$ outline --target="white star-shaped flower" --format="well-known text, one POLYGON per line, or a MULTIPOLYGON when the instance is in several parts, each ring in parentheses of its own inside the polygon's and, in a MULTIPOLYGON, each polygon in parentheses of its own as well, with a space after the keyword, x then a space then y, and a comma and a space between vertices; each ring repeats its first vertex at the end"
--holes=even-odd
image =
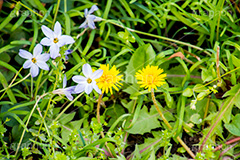
POLYGON ((73 38, 70 36, 66 35, 62 35, 61 24, 57 21, 54 26, 54 31, 53 31, 44 25, 41 26, 41 28, 43 32, 46 37, 42 39, 40 43, 45 46, 50 46, 50 54, 51 58, 55 59, 56 57, 60 56, 59 52, 60 48, 61 47, 67 44, 71 44, 75 42, 73 38))
POLYGON ((19 52, 19 56, 20 56, 25 59, 27 59, 27 61, 23 64, 23 68, 25 69, 30 68, 30 72, 32 77, 36 77, 39 73, 39 68, 43 69, 44 70, 49 70, 49 66, 46 63, 46 61, 48 61, 50 57, 50 55, 45 53, 44 54, 40 54, 42 53, 42 45, 38 44, 37 44, 34 49, 33 52, 33 56, 30 52, 20 49, 19 52))
POLYGON ((83 67, 83 72, 84 76, 79 75, 75 76, 72 77, 73 81, 77 83, 79 83, 78 84, 75 89, 75 93, 80 93, 84 91, 88 94, 90 94, 94 88, 99 94, 101 94, 101 90, 98 87, 95 80, 99 78, 100 78, 103 73, 103 70, 99 69, 93 72, 91 66, 88 64, 84 64, 83 67))

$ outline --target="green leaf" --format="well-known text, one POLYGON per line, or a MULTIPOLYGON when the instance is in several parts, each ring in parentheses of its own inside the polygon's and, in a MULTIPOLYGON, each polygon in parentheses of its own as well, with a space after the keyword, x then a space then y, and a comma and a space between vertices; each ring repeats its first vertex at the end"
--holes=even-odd
POLYGON ((240 88, 240 84, 238 84, 232 87, 231 88, 230 90, 225 93, 222 97, 233 96, 237 93, 240 88))
POLYGON ((74 113, 67 114, 63 114, 62 116, 59 120, 61 124, 65 124, 71 121, 74 117, 76 113, 77 112, 72 112, 74 113))
POLYGON ((187 97, 191 97, 193 94, 193 90, 190 88, 186 88, 183 92, 183 96, 187 97))
POLYGON ((129 63, 127 67, 126 74, 126 82, 133 83, 135 80, 135 74, 136 72, 149 64, 150 64, 154 61, 156 54, 151 45, 149 44, 145 44, 147 45, 140 46, 134 53, 131 58, 129 63))
POLYGON ((227 130, 232 134, 236 136, 240 136, 240 122, 239 124, 240 118, 240 114, 238 114, 233 118, 231 123, 228 123, 224 125, 227 130))
POLYGON ((149 132, 153 129, 154 129, 161 126, 160 125, 158 119, 159 116, 156 110, 154 110, 154 108, 149 109, 151 110, 150 111, 149 113, 148 110, 146 106, 144 106, 141 110, 139 114, 139 116, 135 124, 133 124, 133 127, 126 131, 132 134, 143 134, 147 132, 149 132))
POLYGON ((203 121, 202 120, 200 115, 196 113, 197 114, 193 114, 190 118, 191 121, 195 124, 199 124, 203 121))
POLYGON ((111 127, 111 126, 118 118, 119 117, 125 113, 124 109, 121 105, 117 104, 112 104, 114 105, 109 106, 106 112, 106 116, 109 117, 111 117, 108 123, 108 126, 111 127))
POLYGON ((237 67, 240 67, 240 60, 232 54, 231 53, 231 57, 233 65, 237 67))

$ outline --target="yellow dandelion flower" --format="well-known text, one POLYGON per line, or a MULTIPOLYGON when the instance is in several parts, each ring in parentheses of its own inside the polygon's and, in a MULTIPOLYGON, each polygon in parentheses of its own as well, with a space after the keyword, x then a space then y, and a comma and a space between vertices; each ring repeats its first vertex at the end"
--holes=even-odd
POLYGON ((117 75, 120 73, 119 70, 118 71, 114 65, 110 70, 109 68, 109 64, 105 65, 100 65, 100 68, 98 68, 103 70, 103 72, 102 76, 98 79, 96 79, 97 84, 100 90, 101 88, 103 94, 104 93, 108 93, 109 90, 112 95, 112 88, 113 88, 118 91, 119 91, 119 87, 121 87, 122 83, 119 82, 122 80, 123 80, 122 77, 124 75, 117 75))
POLYGON ((138 71, 135 76, 137 80, 140 80, 137 83, 142 85, 139 87, 148 88, 148 91, 151 91, 151 89, 156 89, 166 83, 165 80, 165 79, 167 75, 165 74, 166 73, 162 74, 164 69, 158 68, 158 66, 151 66, 149 65, 147 66, 141 70, 138 70, 138 71))

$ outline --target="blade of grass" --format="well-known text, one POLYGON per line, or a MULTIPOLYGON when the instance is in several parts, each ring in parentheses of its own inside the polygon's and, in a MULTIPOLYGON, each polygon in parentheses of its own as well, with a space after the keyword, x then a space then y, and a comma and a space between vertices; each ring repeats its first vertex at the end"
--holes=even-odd
MULTIPOLYGON (((6 92, 9 98, 12 103, 17 103, 16 99, 14 95, 11 90, 12 89, 8 89, 6 92)), ((4 88, 7 88, 8 86, 8 84, 3 74, 0 72, 0 80, 4 88)), ((3 98, 4 94, 0 97, 0 100, 3 98)))
POLYGON ((16 14, 20 9, 21 7, 20 2, 17 2, 15 6, 14 11, 13 9, 10 13, 4 20, 0 25, 0 30, 1 30, 14 18, 16 14))

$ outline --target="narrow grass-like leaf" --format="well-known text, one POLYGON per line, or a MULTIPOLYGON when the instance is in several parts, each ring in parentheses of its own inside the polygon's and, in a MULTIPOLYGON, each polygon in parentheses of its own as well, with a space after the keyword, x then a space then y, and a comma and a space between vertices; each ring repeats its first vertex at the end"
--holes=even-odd
POLYGON ((10 13, 4 20, 0 25, 0 30, 2 30, 12 19, 13 18, 16 16, 16 12, 18 12, 20 10, 21 6, 19 3, 20 2, 17 2, 15 7, 14 10, 13 9, 10 13))
POLYGON ((81 53, 84 57, 86 55, 92 45, 95 35, 96 31, 94 30, 92 30, 87 43, 82 53, 81 53))
POLYGON ((10 31, 11 32, 12 32, 17 29, 21 24, 22 26, 22 24, 24 21, 28 16, 29 15, 22 15, 18 20, 12 27, 10 31))
POLYGON ((31 44, 29 50, 29 52, 33 52, 32 51, 35 46, 38 36, 38 26, 37 19, 35 14, 32 15, 33 23, 32 21, 33 31, 33 36, 31 44))
MULTIPOLYGON (((108 0, 106 6, 104 10, 103 17, 105 19, 107 19, 112 3, 112 0, 108 0)), ((102 26, 101 24, 100 31, 100 35, 102 35, 104 31, 105 25, 104 23, 102 26)))
MULTIPOLYGON (((6 92, 9 98, 12 103, 17 103, 16 99, 12 91, 10 90, 12 89, 8 89, 6 92)), ((8 84, 3 74, 0 72, 0 82, 1 82, 3 87, 6 88, 8 87, 8 84)), ((2 96, 0 100, 3 98, 2 96)))

